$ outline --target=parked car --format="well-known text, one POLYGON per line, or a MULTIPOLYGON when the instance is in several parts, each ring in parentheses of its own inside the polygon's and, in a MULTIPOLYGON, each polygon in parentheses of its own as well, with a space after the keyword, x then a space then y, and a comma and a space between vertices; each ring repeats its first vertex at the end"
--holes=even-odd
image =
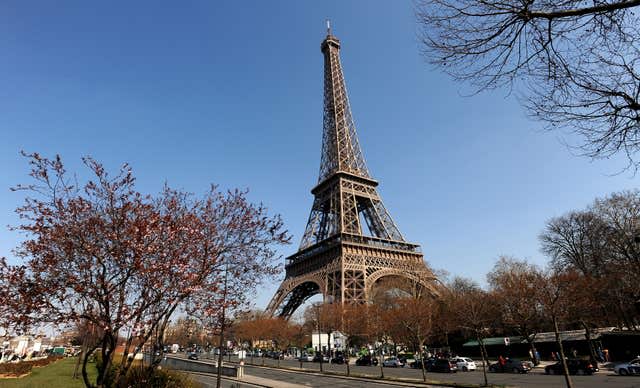
POLYGON ((198 360, 198 354, 194 352, 190 352, 189 354, 188 352, 188 359, 193 360, 198 360))
POLYGON ((427 369, 430 372, 453 373, 457 372, 457 364, 452 361, 448 359, 440 358, 434 360, 427 369))
POLYGON ((477 369, 475 362, 471 359, 467 357, 457 357, 450 360, 453 362, 457 365, 458 370, 464 371, 464 372, 468 371, 472 371, 477 369))
POLYGON ((355 363, 358 366, 377 366, 378 362, 377 358, 373 357, 370 355, 364 355, 357 359, 355 363))
POLYGON ((640 357, 632 360, 626 363, 621 364, 614 366, 614 372, 619 375, 623 376, 630 375, 640 375, 640 357))
POLYGON ((383 362, 383 366, 386 367, 404 367, 404 364, 396 357, 392 357, 385 359, 383 362))
POLYGON ((518 359, 509 358, 505 360, 505 364, 501 366, 500 362, 489 365, 489 372, 500 373, 528 373, 531 369, 529 362, 522 361, 518 359))
POLYGON ((322 353, 316 353, 312 360, 314 362, 329 362, 329 356, 321 354, 322 353))
POLYGON ((310 362, 314 361, 314 356, 309 354, 303 354, 297 359, 300 361, 306 362, 310 362))
MULTIPOLYGON (((569 374, 576 375, 591 375, 599 370, 597 367, 597 365, 588 360, 578 359, 566 359, 569 374)), ((563 362, 559 361, 554 364, 549 365, 545 367, 545 374, 563 374, 563 368, 562 363, 563 362)))
POLYGON ((331 363, 336 364, 344 364, 349 361, 348 360, 342 353, 338 353, 331 359, 331 363))
POLYGON ((422 364, 424 361, 424 369, 427 370, 432 366, 436 359, 433 357, 429 357, 431 358, 423 359, 417 359, 413 362, 410 362, 409 365, 411 368, 420 369, 422 368, 421 362, 422 364))
POLYGON ((399 354, 397 357, 400 362, 405 366, 407 365, 407 363, 413 362, 415 361, 414 356, 413 354, 409 353, 407 354, 399 354))
POLYGON ((264 355, 268 358, 279 359, 284 359, 282 352, 276 351, 269 351, 264 355))

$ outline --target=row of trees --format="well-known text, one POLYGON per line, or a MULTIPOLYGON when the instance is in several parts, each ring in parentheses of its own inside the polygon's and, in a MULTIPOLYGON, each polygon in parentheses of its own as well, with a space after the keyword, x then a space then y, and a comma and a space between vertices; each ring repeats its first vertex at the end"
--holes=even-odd
MULTIPOLYGON (((304 347, 310 340, 303 335, 315 331, 329 334, 338 330, 347 336, 347 348, 358 348, 363 345, 378 343, 381 357, 383 348, 388 344, 407 346, 417 354, 425 353, 430 346, 447 344, 451 336, 461 336, 479 341, 483 363, 487 364, 487 354, 483 340, 490 336, 520 335, 531 345, 532 353, 536 353, 534 342, 536 333, 555 330, 558 350, 564 360, 564 352, 559 334, 560 330, 586 324, 589 330, 603 321, 593 320, 589 279, 576 271, 570 270, 561 272, 541 269, 524 261, 505 257, 499 259, 489 276, 489 289, 485 290, 469 279, 455 278, 441 289, 441 298, 435 299, 426 295, 401 294, 390 297, 383 303, 357 305, 325 304, 311 305, 304 315, 304 323, 298 324, 271 318, 252 317, 236 323, 235 336, 240 343, 272 342, 274 348, 283 351, 291 347, 304 347)), ((484 383, 487 384, 486 369, 483 374, 484 383)), ((384 371, 381 366, 380 373, 384 377, 384 371)), ((427 376, 423 369, 423 380, 427 376)))
MULTIPOLYGON (((637 285, 640 244, 636 225, 640 225, 640 191, 627 191, 599 199, 585 210, 573 211, 549 221, 540 236, 542 251, 550 257, 549 266, 543 268, 514 257, 500 257, 487 277, 487 288, 482 288, 472 280, 456 277, 444 284, 437 299, 424 294, 416 284, 398 279, 384 283, 373 304, 359 305, 328 304, 311 306, 304 314, 304 322, 298 326, 296 339, 285 331, 291 323, 281 321, 273 325, 284 330, 277 336, 266 329, 269 325, 253 318, 240 323, 243 328, 239 340, 273 339, 280 349, 300 345, 300 328, 307 333, 316 330, 327 334, 339 330, 347 335, 347 346, 356 348, 365 344, 380 343, 404 344, 420 354, 427 345, 448 345, 451 336, 474 339, 480 344, 481 356, 486 365, 487 355, 483 339, 489 336, 520 336, 530 346, 532 355, 537 355, 535 346, 536 334, 543 332, 555 332, 557 350, 564 364, 565 353, 560 336, 560 330, 584 329, 590 346, 590 358, 597 359, 596 351, 591 342, 594 327, 615 326, 626 329, 638 329, 640 325, 640 306, 637 285)), ((565 365, 566 386, 573 385, 565 365)), ((484 384, 488 380, 484 371, 484 384)))
POLYGON ((227 317, 246 302, 247 291, 278 271, 278 260, 274 246, 290 242, 279 216, 269 216, 266 207, 250 203, 243 191, 220 192, 214 185, 201 197, 166 187, 156 196, 145 195, 135 190, 135 180, 129 166, 125 165, 112 177, 101 164, 90 158, 83 159, 92 178, 80 185, 76 176, 68 173, 59 157, 49 159, 36 154, 26 155, 31 166, 32 183, 18 186, 14 190, 26 192, 24 205, 16 209, 23 223, 13 229, 24 233, 24 240, 15 252, 24 262, 12 266, 5 259, 0 260, 0 326, 9 332, 39 325, 84 324, 93 328, 99 340, 88 344, 84 353, 82 373, 86 387, 94 386, 86 374, 87 357, 98 347, 104 363, 94 385, 104 387, 110 370, 115 368, 115 385, 126 376, 133 360, 126 356, 139 350, 133 343, 161 347, 165 330, 174 312, 184 310, 211 330, 223 331, 227 317), (114 362, 118 336, 126 336, 122 359, 114 362))

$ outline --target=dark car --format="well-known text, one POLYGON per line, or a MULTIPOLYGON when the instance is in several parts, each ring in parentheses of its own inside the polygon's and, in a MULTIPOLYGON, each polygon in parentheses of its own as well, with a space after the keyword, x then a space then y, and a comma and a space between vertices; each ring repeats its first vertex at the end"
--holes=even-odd
POLYGON ((430 372, 453 373, 457 372, 457 364, 447 359, 440 358, 435 360, 430 365, 427 369, 430 372))
POLYGON ((422 365, 420 364, 424 363, 424 369, 427 370, 432 366, 436 359, 432 357, 422 360, 423 359, 418 359, 414 362, 412 362, 408 365, 412 368, 418 369, 422 369, 422 365))
POLYGON ((329 357, 327 355, 323 355, 319 353, 316 353, 313 359, 313 362, 327 362, 329 361, 329 357))
POLYGON ((377 366, 378 362, 377 358, 373 357, 370 355, 364 355, 357 359, 355 363, 358 366, 377 366))
POLYGON ((504 365, 502 365, 498 362, 490 365, 489 370, 490 372, 499 373, 526 373, 530 371, 531 367, 528 362, 522 361, 518 359, 506 359, 504 365))
POLYGON ((398 360, 405 366, 407 365, 407 359, 413 357, 413 355, 409 355, 409 356, 406 354, 400 354, 398 355, 397 356, 398 360))
POLYGON ((282 352, 276 351, 269 351, 265 353, 265 357, 269 358, 278 359, 284 359, 284 355, 282 352))
POLYGON ((331 359, 331 363, 336 364, 344 364, 348 361, 344 354, 338 353, 331 359))
POLYGON ((198 353, 192 352, 188 354, 188 359, 193 360, 198 360, 198 355, 196 354, 198 353))
MULTIPOLYGON (((592 363, 592 362, 588 360, 578 359, 566 359, 569 374, 576 375, 591 375, 599 370, 596 363, 592 363)), ((545 367, 545 374, 563 374, 563 367, 560 361, 556 363, 545 367)))

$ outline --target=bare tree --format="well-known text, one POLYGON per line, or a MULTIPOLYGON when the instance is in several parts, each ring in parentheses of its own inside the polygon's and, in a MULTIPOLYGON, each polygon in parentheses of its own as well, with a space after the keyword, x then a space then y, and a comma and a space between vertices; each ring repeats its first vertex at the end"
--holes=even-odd
POLYGON ((539 236, 543 253, 550 257, 552 267, 557 271, 576 270, 585 277, 592 278, 592 282, 598 286, 592 289, 595 302, 599 301, 600 312, 593 310, 584 316, 589 318, 600 317, 604 320, 614 320, 614 324, 627 327, 637 326, 640 322, 640 293, 637 288, 637 279, 640 274, 640 206, 640 194, 637 190, 612 194, 608 197, 596 200, 593 205, 582 211, 573 211, 548 221, 545 229, 539 236))
POLYGON ((477 91, 505 86, 522 88, 522 101, 532 117, 545 123, 549 130, 561 129, 576 133, 583 139, 578 147, 584 155, 594 158, 605 158, 618 153, 626 155, 630 164, 637 168, 640 162, 633 159, 640 146, 640 20, 634 11, 640 4, 640 0, 549 0, 487 1, 465 0, 418 0, 416 13, 421 27, 424 54, 429 62, 438 66, 457 80, 469 82, 477 91))

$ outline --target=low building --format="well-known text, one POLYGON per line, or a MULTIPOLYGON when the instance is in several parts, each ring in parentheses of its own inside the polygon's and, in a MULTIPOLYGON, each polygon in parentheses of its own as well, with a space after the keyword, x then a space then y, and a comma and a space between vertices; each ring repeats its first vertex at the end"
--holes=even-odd
MULTIPOLYGON (((610 360, 626 360, 634 357, 640 348, 640 331, 623 330, 613 327, 592 329, 591 334, 592 344, 596 350, 607 350, 610 360)), ((516 336, 508 337, 491 337, 482 339, 489 357, 508 356, 528 358, 530 345, 525 337, 516 336)), ((585 358, 590 355, 589 344, 586 337, 586 330, 580 330, 560 331, 560 336, 566 356, 570 356, 574 353, 585 358)), ((551 353, 558 351, 554 332, 544 332, 536 334, 533 340, 536 349, 544 361, 552 359, 551 353)), ((480 356, 479 343, 475 340, 466 342, 462 346, 461 353, 480 356)))
POLYGON ((328 333, 322 333, 315 331, 312 334, 312 347, 316 352, 321 351, 324 353, 329 353, 329 351, 344 351, 346 347, 346 336, 342 333, 338 331, 333 332, 329 335, 328 333))

